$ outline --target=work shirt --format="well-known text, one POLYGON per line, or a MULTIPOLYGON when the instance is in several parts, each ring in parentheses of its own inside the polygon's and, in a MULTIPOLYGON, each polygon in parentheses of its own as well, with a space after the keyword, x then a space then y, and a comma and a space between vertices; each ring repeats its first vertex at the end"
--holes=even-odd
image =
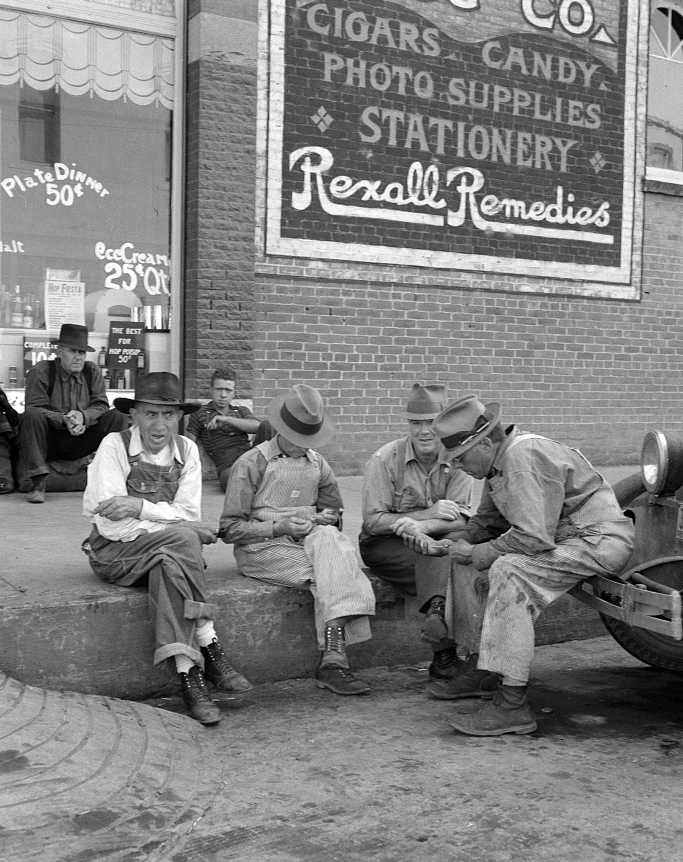
POLYGON ((473 480, 461 470, 451 464, 444 449, 440 449, 436 461, 430 470, 426 471, 418 461, 410 438, 406 437, 386 444, 372 455, 365 468, 362 495, 362 506, 363 520, 361 538, 373 535, 392 534, 392 525, 405 514, 426 509, 438 500, 447 499, 457 503, 465 515, 470 515, 473 480))
POLYGON ((215 464, 219 471, 231 466, 239 456, 250 449, 250 441, 246 432, 226 423, 222 423, 212 430, 207 427, 210 421, 216 416, 226 415, 241 419, 253 420, 256 418, 246 406, 230 404, 225 414, 211 401, 189 416, 186 431, 198 441, 215 464))
POLYGON ((288 458, 278 446, 277 436, 252 449, 235 462, 230 475, 219 527, 219 534, 224 541, 238 545, 273 538, 273 524, 281 518, 296 515, 309 518, 326 507, 337 510, 342 509, 342 500, 336 479, 331 468, 322 455, 311 449, 306 450, 305 458, 291 459, 294 463, 301 462, 301 481, 297 483, 295 475, 289 479, 284 503, 278 477, 273 480, 278 486, 273 493, 277 493, 277 503, 273 504, 270 498, 268 483, 264 481, 268 464, 277 459, 288 458), (309 474, 315 470, 315 482, 311 483, 309 474))
POLYGON ((59 359, 39 361, 27 374, 25 389, 25 408, 41 408, 46 411, 50 425, 56 428, 64 428, 64 415, 72 410, 79 410, 83 415, 86 428, 96 424, 100 416, 110 409, 104 381, 98 366, 91 362, 86 363, 89 367, 90 383, 89 387, 84 372, 72 373, 63 368, 59 359), (54 362, 54 383, 51 395, 48 395, 51 362, 54 362))
POLYGON ((515 426, 510 426, 494 460, 491 472, 485 483, 479 508, 467 525, 466 539, 474 544, 472 563, 479 569, 487 568, 501 555, 513 553, 532 556, 552 549, 564 539, 579 535, 588 535, 598 524, 623 521, 622 511, 610 486, 579 451, 545 437, 520 432, 515 426))
POLYGON ((139 429, 134 425, 131 431, 130 445, 127 452, 120 432, 108 434, 101 442, 93 461, 88 467, 88 478, 83 500, 83 513, 94 525, 103 537, 112 541, 131 541, 144 533, 149 533, 164 529, 168 524, 186 521, 199 521, 201 517, 201 463, 196 443, 184 437, 184 460, 176 439, 157 454, 146 451, 143 447, 139 429), (175 461, 182 465, 178 489, 172 502, 152 502, 144 499, 139 516, 114 521, 95 514, 94 510, 100 502, 115 496, 128 496, 126 482, 131 469, 128 455, 159 466, 171 466, 175 461))

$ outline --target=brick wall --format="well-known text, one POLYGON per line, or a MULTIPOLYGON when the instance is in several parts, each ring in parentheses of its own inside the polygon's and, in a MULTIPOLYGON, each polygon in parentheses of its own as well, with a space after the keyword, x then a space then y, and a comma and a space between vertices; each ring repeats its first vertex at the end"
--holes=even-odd
MULTIPOLYGON (((339 473, 358 473, 371 450, 404 431, 402 406, 412 382, 446 382, 453 397, 471 392, 502 402, 505 419, 580 447, 594 461, 604 464, 635 463, 644 431, 654 426, 683 433, 683 405, 678 382, 682 373, 683 298, 679 288, 683 259, 683 197, 649 191, 645 197, 642 299, 635 301, 512 293, 495 287, 504 283, 494 276, 464 274, 458 287, 404 284, 402 270, 385 267, 379 280, 297 278, 292 267, 282 266, 266 273, 254 274, 254 230, 256 87, 255 40, 249 58, 230 52, 212 52, 189 64, 188 116, 188 201, 186 303, 186 374, 189 389, 205 394, 210 368, 219 361, 237 365, 243 394, 252 394, 257 414, 275 393, 300 380, 317 386, 327 398, 339 432, 325 452, 339 473)), ((255 25, 255 17, 245 4, 239 4, 240 21, 255 25)))

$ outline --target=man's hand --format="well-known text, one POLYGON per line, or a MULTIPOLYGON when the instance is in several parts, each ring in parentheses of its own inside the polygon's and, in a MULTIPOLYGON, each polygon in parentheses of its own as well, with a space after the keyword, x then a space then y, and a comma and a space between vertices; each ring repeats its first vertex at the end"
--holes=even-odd
POLYGON ((315 524, 324 525, 336 525, 338 521, 339 515, 338 510, 330 508, 324 508, 323 510, 315 514, 313 520, 315 524))
POLYGON ((452 543, 447 539, 438 540, 424 533, 419 532, 416 534, 402 536, 403 542, 412 550, 423 555, 434 556, 444 556, 448 554, 452 543))
POLYGON ((84 416, 82 412, 78 410, 70 410, 64 417, 66 428, 71 436, 80 436, 86 431, 84 416))
POLYGON ((462 538, 458 538, 452 543, 451 550, 451 557, 457 562, 463 564, 471 564, 472 560, 472 553, 473 545, 462 538))
POLYGON ((141 511, 143 500, 140 498, 128 496, 114 496, 99 503, 94 510, 94 513, 113 521, 118 521, 127 518, 138 518, 141 511))
POLYGON ((426 511, 430 518, 437 518, 445 520, 457 520, 460 516, 460 508, 458 504, 451 500, 445 499, 435 501, 426 511))
POLYGON ((424 535, 424 533, 420 526, 419 522, 408 516, 403 516, 395 521, 392 526, 392 531, 398 536, 402 538, 413 536, 424 535))
POLYGON ((201 522, 183 521, 182 525, 194 529, 203 545, 216 543, 218 538, 217 530, 201 522))
POLYGON ((231 418, 230 416, 222 415, 216 415, 210 419, 206 426, 208 430, 215 430, 222 424, 232 425, 231 418))
POLYGON ((276 537, 287 535, 296 538, 300 538, 304 537, 310 533, 314 526, 311 519, 294 516, 288 516, 275 522, 273 526, 273 536, 276 537))

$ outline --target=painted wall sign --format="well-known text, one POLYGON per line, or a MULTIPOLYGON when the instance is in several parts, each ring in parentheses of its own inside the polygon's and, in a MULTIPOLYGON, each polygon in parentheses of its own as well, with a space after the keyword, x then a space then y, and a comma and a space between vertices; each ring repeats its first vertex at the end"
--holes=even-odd
POLYGON ((519 0, 400 0, 379 3, 368 0, 270 0, 269 17, 268 119, 265 238, 265 254, 537 275, 625 284, 631 282, 636 145, 635 121, 638 0, 519 0))

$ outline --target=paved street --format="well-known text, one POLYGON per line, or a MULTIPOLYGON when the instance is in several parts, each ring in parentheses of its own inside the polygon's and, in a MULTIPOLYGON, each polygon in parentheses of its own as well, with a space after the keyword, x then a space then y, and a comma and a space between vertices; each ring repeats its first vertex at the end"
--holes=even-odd
POLYGON ((219 727, 205 730, 180 714, 177 700, 157 701, 163 707, 31 689, 5 678, 0 689, 0 858, 5 862, 40 859, 44 862, 85 862, 89 860, 166 860, 173 862, 328 860, 460 860, 472 862, 632 860, 638 862, 680 860, 683 832, 680 813, 683 760, 683 678, 644 667, 606 637, 538 648, 532 696, 539 718, 539 730, 531 736, 476 740, 455 734, 445 722, 452 710, 474 708, 471 700, 456 705, 424 698, 425 667, 400 667, 362 672, 375 689, 370 697, 342 699, 316 689, 308 679, 260 686, 247 701, 226 703, 219 727))

